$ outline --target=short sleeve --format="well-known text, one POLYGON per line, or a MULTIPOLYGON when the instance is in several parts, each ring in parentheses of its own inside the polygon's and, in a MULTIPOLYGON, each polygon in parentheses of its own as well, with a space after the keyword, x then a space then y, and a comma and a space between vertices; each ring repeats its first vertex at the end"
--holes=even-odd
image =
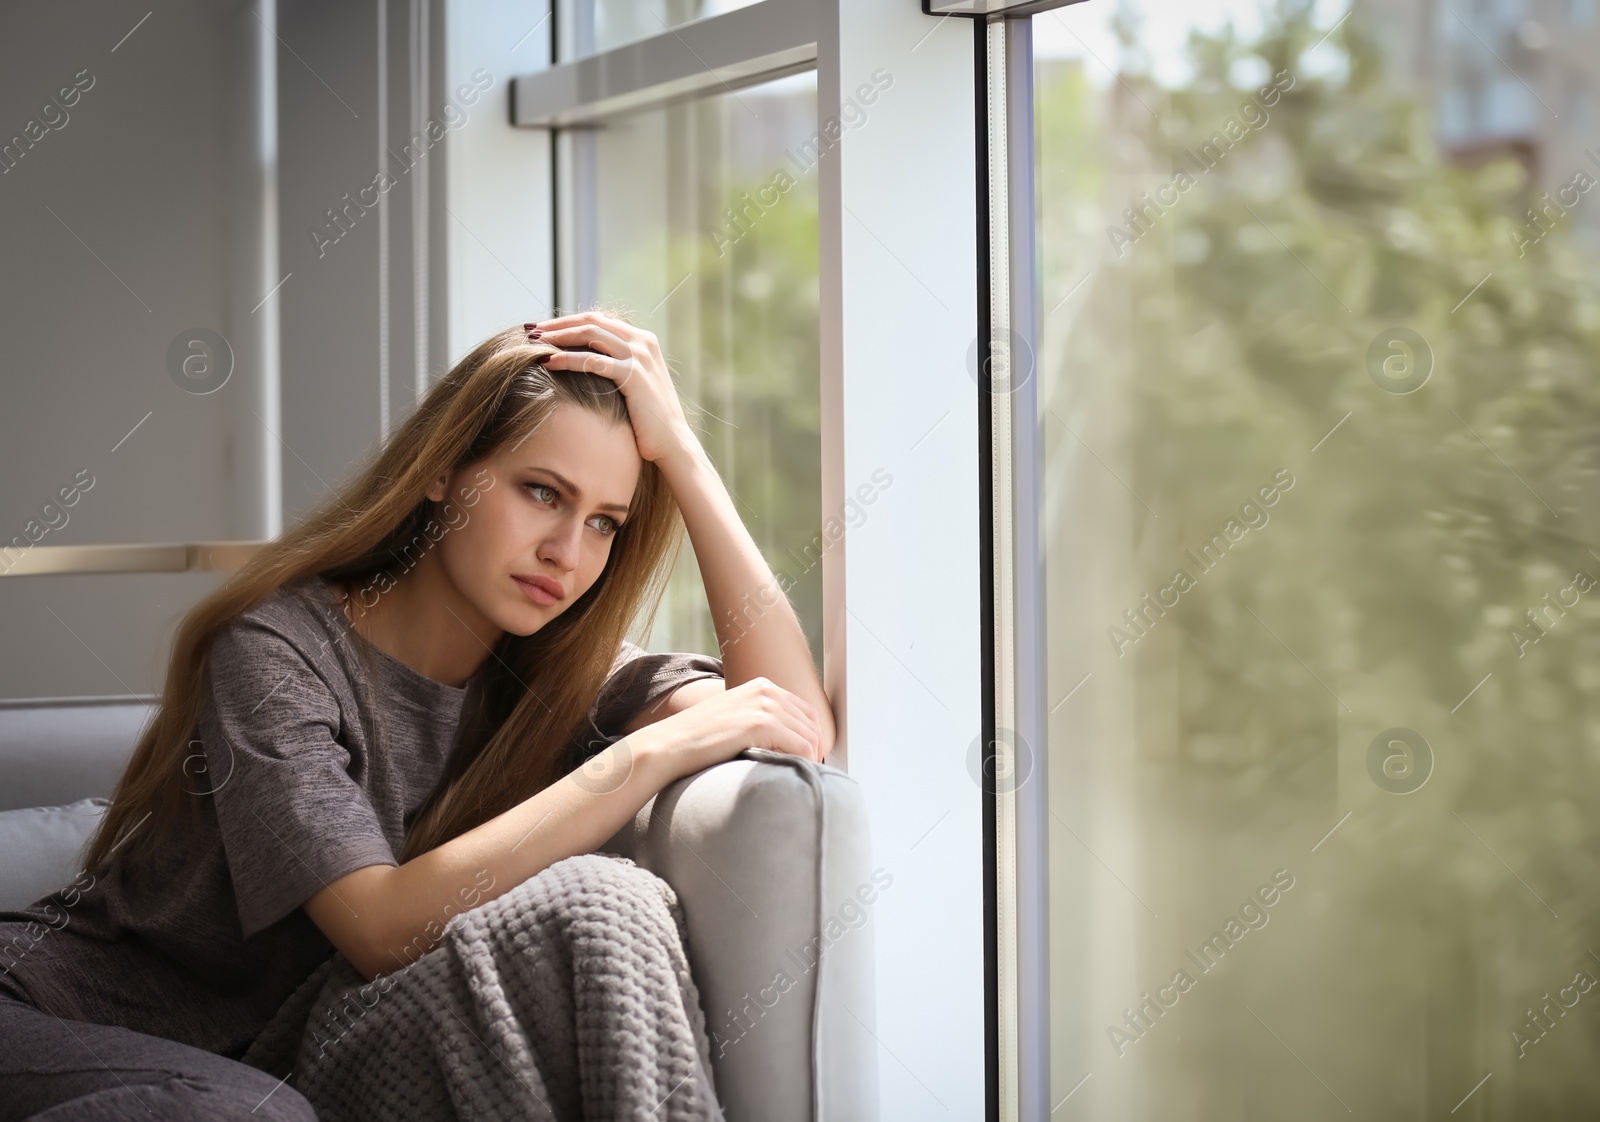
POLYGON ((214 638, 209 658, 210 695, 203 700, 198 721, 210 791, 232 882, 243 936, 249 937, 283 918, 327 884, 363 866, 398 863, 366 790, 350 775, 351 753, 336 739, 342 726, 339 705, 327 683, 290 639, 270 626, 239 617, 214 638))
POLYGON ((586 743, 574 745, 573 767, 622 737, 622 729, 633 718, 665 695, 691 681, 725 677, 721 658, 690 652, 649 653, 637 645, 625 640, 621 651, 589 714, 591 727, 586 743))

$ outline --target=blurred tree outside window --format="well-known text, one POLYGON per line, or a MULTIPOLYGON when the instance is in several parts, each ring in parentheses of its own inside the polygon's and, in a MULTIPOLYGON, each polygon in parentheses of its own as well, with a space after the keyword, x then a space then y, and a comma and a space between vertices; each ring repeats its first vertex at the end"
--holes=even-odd
POLYGON ((1600 285, 1586 211, 1600 212, 1599 137, 1574 134, 1539 103, 1560 104, 1559 71, 1496 69, 1486 119, 1448 89, 1450 42, 1472 40, 1424 4, 1273 4, 1230 23, 1175 5, 1095 2, 1034 17, 1042 326, 1038 355, 1045 466, 1048 625, 1052 1098, 1060 1119, 1584 1118, 1600 1116, 1600 951, 1595 886, 1600 880, 1600 285))

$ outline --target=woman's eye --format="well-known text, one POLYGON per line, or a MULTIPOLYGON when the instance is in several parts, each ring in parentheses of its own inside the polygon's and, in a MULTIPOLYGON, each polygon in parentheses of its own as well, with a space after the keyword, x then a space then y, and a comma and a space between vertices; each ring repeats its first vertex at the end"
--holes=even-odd
MULTIPOLYGON (((595 522, 602 523, 594 527, 605 536, 610 536, 621 528, 622 523, 608 516, 596 516, 595 522)), ((524 485, 532 492, 549 492, 550 499, 542 499, 535 493, 536 500, 543 502, 553 502, 560 493, 552 486, 531 482, 524 485)))

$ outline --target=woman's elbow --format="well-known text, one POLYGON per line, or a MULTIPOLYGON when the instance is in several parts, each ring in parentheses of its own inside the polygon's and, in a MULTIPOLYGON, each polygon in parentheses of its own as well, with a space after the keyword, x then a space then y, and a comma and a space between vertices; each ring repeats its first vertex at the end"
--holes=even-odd
POLYGON ((393 875, 396 866, 379 864, 362 867, 334 880, 305 901, 301 907, 338 952, 369 982, 403 964, 390 948, 388 928, 378 902, 395 899, 395 894, 386 890, 387 878, 393 875))
POLYGON ((818 763, 826 763, 836 743, 836 731, 831 722, 825 722, 820 734, 818 758, 818 763))

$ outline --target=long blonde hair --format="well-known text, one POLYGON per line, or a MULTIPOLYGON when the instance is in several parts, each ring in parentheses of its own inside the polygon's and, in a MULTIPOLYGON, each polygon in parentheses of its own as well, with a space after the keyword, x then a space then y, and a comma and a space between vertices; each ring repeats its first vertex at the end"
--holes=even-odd
MULTIPOLYGON (((94 835, 85 845, 81 868, 94 871, 113 858, 134 865, 181 826, 198 824, 203 794, 192 790, 189 776, 212 639, 222 628, 284 585, 314 576, 348 582, 393 572, 405 549, 418 541, 437 504, 425 495, 430 483, 525 439, 564 401, 629 424, 624 397, 611 380, 597 374, 545 369, 538 362, 561 347, 529 342, 518 324, 483 341, 435 384, 401 427, 349 483, 256 554, 224 583, 186 613, 177 628, 157 713, 144 730, 94 835)), ((530 636, 503 634, 474 678, 447 770, 406 831, 401 864, 503 812, 564 776, 568 747, 578 735, 634 619, 652 620, 683 540, 684 525, 669 487, 653 461, 645 460, 626 523, 616 532, 606 566, 594 584, 566 610, 530 636)), ((368 728, 382 725, 374 710, 368 728)))

